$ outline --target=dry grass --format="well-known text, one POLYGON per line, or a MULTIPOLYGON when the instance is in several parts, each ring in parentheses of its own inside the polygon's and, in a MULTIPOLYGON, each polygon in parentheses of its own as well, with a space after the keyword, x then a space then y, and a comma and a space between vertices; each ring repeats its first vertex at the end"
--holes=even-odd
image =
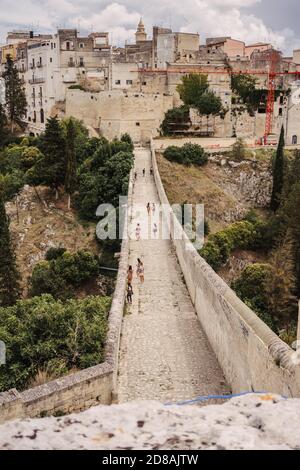
POLYGON ((235 211, 239 203, 233 196, 227 193, 215 183, 209 174, 209 170, 205 167, 201 168, 193 167, 186 167, 180 164, 172 163, 165 159, 162 155, 158 154, 157 160, 162 181, 169 200, 171 204, 177 203, 204 204, 206 216, 210 224, 211 231, 216 232, 228 224, 225 221, 227 214, 227 218, 235 211))
POLYGON ((75 212, 67 209, 67 199, 65 195, 61 194, 58 201, 56 201, 53 193, 44 187, 38 187, 39 198, 33 188, 26 187, 18 197, 18 211, 15 200, 7 204, 7 210, 11 220, 10 227, 15 248, 18 267, 21 274, 23 291, 26 296, 28 278, 31 274, 33 266, 39 261, 43 259, 47 250, 51 246, 62 246, 71 251, 76 251, 82 249, 86 249, 95 253, 99 251, 95 237, 95 224, 89 224, 83 225, 77 220, 75 212))

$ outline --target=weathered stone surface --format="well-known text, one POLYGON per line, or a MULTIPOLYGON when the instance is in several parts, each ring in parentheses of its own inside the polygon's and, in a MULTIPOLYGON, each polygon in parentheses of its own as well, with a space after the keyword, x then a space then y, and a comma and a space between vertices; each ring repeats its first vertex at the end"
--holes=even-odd
POLYGON ((134 402, 120 405, 98 406, 81 413, 58 418, 47 418, 10 422, 0 426, 0 450, 21 449, 122 449, 126 448, 137 449, 202 449, 206 450, 215 449, 287 449, 300 449, 300 399, 285 400, 275 395, 248 396, 236 398, 222 405, 210 405, 203 408, 196 406, 165 406, 157 402, 134 402))

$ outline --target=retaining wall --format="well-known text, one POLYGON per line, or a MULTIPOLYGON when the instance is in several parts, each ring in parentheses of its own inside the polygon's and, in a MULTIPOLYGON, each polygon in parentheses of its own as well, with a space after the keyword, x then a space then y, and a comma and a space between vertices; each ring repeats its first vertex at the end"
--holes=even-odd
MULTIPOLYGON (((117 279, 109 316, 109 328, 105 348, 105 362, 101 364, 61 378, 40 386, 21 392, 14 389, 0 394, 0 423, 9 420, 27 417, 36 417, 64 413, 78 412, 99 404, 111 404, 113 395, 116 391, 119 347, 125 296, 128 262, 129 245, 126 235, 122 242, 117 279)), ((131 173, 128 195, 128 207, 131 208, 132 198, 132 175, 131 173)))
POLYGON ((164 216, 170 220, 171 233, 181 234, 181 239, 173 239, 173 243, 193 303, 203 328, 223 370, 225 377, 234 392, 251 391, 269 391, 291 397, 300 397, 300 366, 295 364, 296 353, 285 343, 240 300, 229 286, 221 279, 198 253, 183 231, 169 204, 160 176, 156 160, 154 147, 151 142, 152 163, 156 185, 160 200, 164 207, 164 216))

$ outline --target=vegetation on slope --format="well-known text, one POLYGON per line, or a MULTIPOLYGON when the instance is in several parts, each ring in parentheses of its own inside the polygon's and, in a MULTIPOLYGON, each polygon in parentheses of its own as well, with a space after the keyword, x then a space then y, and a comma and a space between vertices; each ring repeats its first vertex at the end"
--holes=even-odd
MULTIPOLYGON (((0 340, 5 342, 7 352, 6 365, 1 366, 0 391, 14 387, 23 388, 41 383, 79 369, 95 365, 103 360, 103 351, 108 325, 108 316, 111 299, 106 296, 87 296, 82 293, 87 283, 93 283, 99 274, 100 258, 88 250, 68 251, 59 245, 48 250, 45 260, 34 265, 30 278, 28 296, 26 300, 20 298, 19 277, 13 246, 10 239, 9 222, 4 203, 9 201, 8 206, 12 206, 12 198, 20 193, 25 183, 34 187, 41 209, 39 216, 48 220, 51 210, 43 197, 45 186, 55 193, 57 199, 54 211, 58 213, 57 204, 63 205, 66 193, 69 198, 65 218, 74 213, 87 226, 96 220, 96 209, 102 203, 107 202, 118 205, 119 195, 127 195, 129 175, 133 162, 133 145, 129 135, 124 135, 121 139, 110 142, 102 138, 89 138, 87 131, 81 123, 72 118, 60 122, 54 117, 47 121, 45 132, 36 138, 15 138, 7 146, 3 140, 0 152, 0 261, 0 340)), ((7 122, 0 114, 2 125, 0 135, 8 135, 7 122)), ((84 229, 81 236, 88 235, 84 229)), ((108 250, 109 244, 101 249, 108 250)))

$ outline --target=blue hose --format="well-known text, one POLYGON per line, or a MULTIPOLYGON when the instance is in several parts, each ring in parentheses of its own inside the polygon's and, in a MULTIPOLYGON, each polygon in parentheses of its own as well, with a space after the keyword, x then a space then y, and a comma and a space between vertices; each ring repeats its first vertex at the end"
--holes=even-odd
MULTIPOLYGON (((178 403, 174 403, 168 402, 170 403, 165 403, 165 406, 177 405, 180 406, 184 405, 193 404, 206 401, 213 399, 224 399, 228 400, 228 399, 240 397, 248 395, 256 395, 267 394, 270 392, 242 392, 242 393, 226 395, 216 395, 200 396, 195 398, 195 399, 177 402, 178 403)), ((287 397, 282 397, 283 399, 287 399, 287 397)))

